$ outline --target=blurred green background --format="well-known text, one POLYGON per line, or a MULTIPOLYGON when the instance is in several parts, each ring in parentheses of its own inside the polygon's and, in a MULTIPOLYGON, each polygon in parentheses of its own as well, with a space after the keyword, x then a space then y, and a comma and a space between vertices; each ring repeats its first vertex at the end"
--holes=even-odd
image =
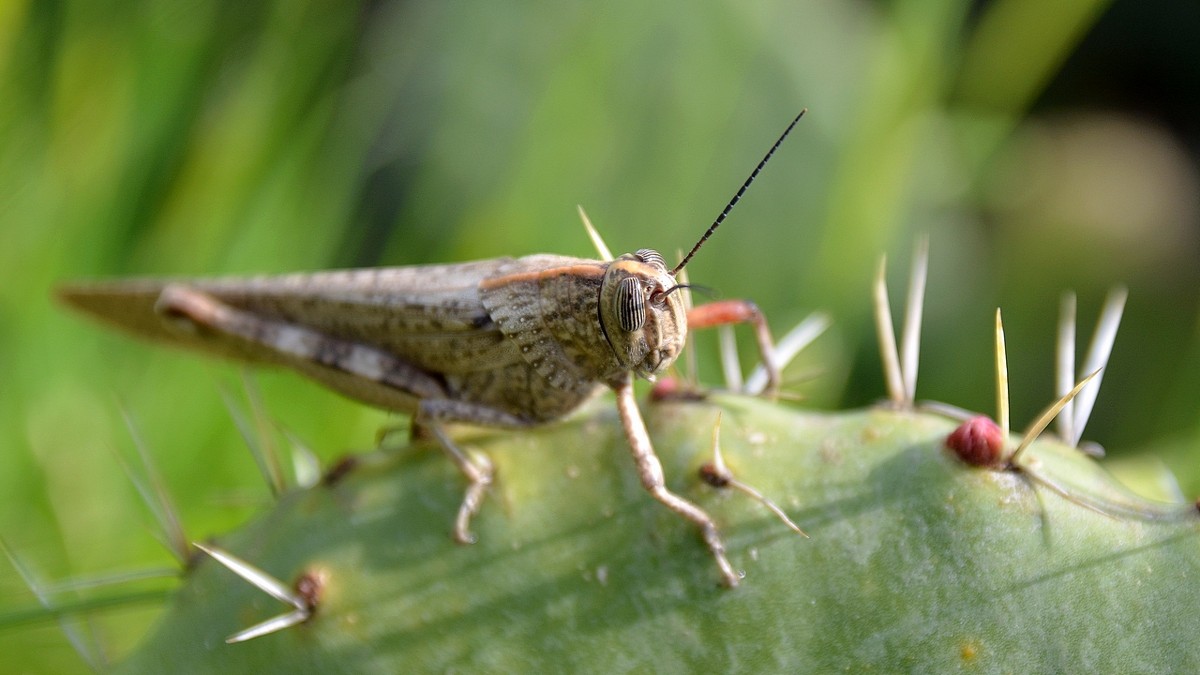
MULTIPOLYGON (((113 455, 134 454, 121 410, 134 417, 194 539, 234 527, 270 497, 221 400, 221 387, 240 393, 239 368, 128 340, 54 306, 50 290, 64 279, 140 274, 212 275, 442 262, 539 252, 592 256, 574 207, 582 204, 614 250, 687 249, 801 106, 811 111, 723 228, 689 267, 692 281, 760 303, 778 335, 816 308, 831 312, 836 326, 789 371, 810 406, 862 406, 884 395, 870 315, 869 286, 879 254, 890 254, 892 288, 903 289, 914 238, 929 233, 932 257, 918 397, 993 411, 991 320, 997 305, 1005 311, 1015 427, 1021 427, 1052 399, 1054 334, 1060 292, 1077 290, 1083 341, 1110 285, 1127 284, 1130 303, 1086 438, 1105 444, 1115 466, 1130 471, 1164 461, 1189 495, 1200 494, 1200 325, 1197 320, 1200 232, 1200 46, 1194 39, 1200 8, 1196 3, 1083 0, 966 2, 940 0, 663 3, 321 2, 7 2, 0 11, 0 535, 46 582, 171 565, 171 558, 153 539, 151 521, 113 455)), ((339 399, 287 373, 255 375, 270 414, 326 460, 370 445, 387 415, 339 399)), ((85 669, 53 622, 19 623, 10 617, 37 602, 6 562, 0 564, 0 647, 14 672, 71 672, 85 669)), ((91 628, 110 659, 128 650, 155 614, 149 603, 96 613, 91 628)), ((717 382, 714 341, 700 341, 702 380, 717 382)), ((85 591, 85 598, 133 591, 120 587, 85 591)))

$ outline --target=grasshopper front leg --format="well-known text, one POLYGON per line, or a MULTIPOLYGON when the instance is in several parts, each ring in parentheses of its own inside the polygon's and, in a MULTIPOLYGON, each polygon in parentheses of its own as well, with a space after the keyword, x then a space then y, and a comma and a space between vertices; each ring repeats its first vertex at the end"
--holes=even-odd
POLYGON ((655 453, 635 397, 631 378, 627 378, 624 382, 614 387, 619 413, 639 476, 644 487, 652 496, 673 511, 697 525, 720 570, 725 584, 731 588, 738 586, 739 578, 725 555, 725 548, 715 521, 700 507, 666 489, 661 462, 655 453))

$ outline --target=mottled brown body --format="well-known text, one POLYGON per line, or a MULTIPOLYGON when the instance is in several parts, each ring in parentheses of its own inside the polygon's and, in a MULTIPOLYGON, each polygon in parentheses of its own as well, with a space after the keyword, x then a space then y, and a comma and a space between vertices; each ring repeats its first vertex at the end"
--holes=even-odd
MULTIPOLYGON (((249 362, 290 366, 354 399, 391 410, 417 412, 420 400, 443 399, 487 406, 509 419, 467 421, 519 426, 559 419, 579 406, 604 386, 618 383, 632 368, 616 355, 605 336, 599 304, 605 273, 615 263, 658 282, 658 289, 674 281, 662 270, 635 260, 603 262, 548 254, 459 264, 338 271, 264 277, 202 280, 131 280, 64 287, 59 294, 67 302, 110 323, 146 337, 249 362)), ((668 366, 683 344, 686 320, 671 322, 675 333, 663 341, 658 362, 639 369, 646 375, 668 366)))

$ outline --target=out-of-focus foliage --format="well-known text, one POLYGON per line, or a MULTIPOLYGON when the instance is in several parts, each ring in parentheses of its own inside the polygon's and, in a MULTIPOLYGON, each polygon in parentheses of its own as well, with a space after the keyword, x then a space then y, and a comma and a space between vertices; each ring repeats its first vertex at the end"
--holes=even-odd
MULTIPOLYGON (((1192 495, 1200 490, 1196 464, 1200 362, 1197 322, 1197 113, 1122 104, 1128 82, 1176 82, 1176 105, 1195 105, 1200 50, 1156 28, 1155 20, 1195 26, 1194 9, 1076 0, 1048 5, 1030 0, 748 3, 565 3, 527 8, 494 3, 186 2, 0 2, 0 534, 48 579, 168 563, 143 526, 149 521, 112 455, 133 453, 119 410, 134 416, 194 538, 227 529, 268 498, 216 392, 236 382, 236 370, 114 336, 53 306, 50 291, 59 280, 89 276, 277 272, 340 266, 424 263, 539 252, 590 254, 574 205, 583 204, 614 250, 689 248, 790 117, 805 105, 810 113, 724 227, 689 268, 692 280, 731 296, 753 296, 780 332, 813 308, 827 309, 838 325, 790 371, 813 406, 862 405, 882 393, 869 321, 868 283, 878 254, 888 251, 898 280, 915 233, 929 232, 933 250, 920 396, 990 410, 990 318, 997 304, 1005 308, 1016 423, 1031 417, 1052 396, 1053 335, 1059 292, 1075 287, 1086 326, 1112 283, 1130 286, 1129 308, 1089 435, 1131 464, 1162 456, 1192 495), (1182 76, 1156 71, 1098 73, 1070 56, 1129 52, 1138 39, 1159 47, 1182 76), (1105 27, 1118 12, 1123 30, 1105 27)), ((260 387, 272 414, 325 458, 368 445, 387 416, 338 399, 289 375, 263 374, 260 387)), ((19 670, 62 672, 80 666, 55 626, 0 632, 0 646, 19 670)), ((152 610, 103 614, 103 642, 120 654, 143 632, 152 610)), ((34 605, 15 575, 1 574, 0 607, 34 605)), ((702 379, 717 368, 702 357, 702 379)))

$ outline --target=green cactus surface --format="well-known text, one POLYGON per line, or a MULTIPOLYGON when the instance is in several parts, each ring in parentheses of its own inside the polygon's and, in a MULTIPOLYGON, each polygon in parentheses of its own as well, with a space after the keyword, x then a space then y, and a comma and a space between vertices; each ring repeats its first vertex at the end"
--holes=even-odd
POLYGON ((706 401, 642 403, 670 488, 705 507, 720 522, 732 562, 746 577, 737 589, 720 588, 717 568, 694 528, 650 498, 638 481, 610 398, 565 422, 529 432, 492 432, 460 436, 464 446, 493 459, 498 479, 472 526, 479 542, 466 547, 451 542, 450 528, 464 486, 455 469, 430 442, 363 456, 320 485, 290 492, 248 526, 211 542, 289 584, 300 578, 316 579, 315 614, 305 623, 239 644, 225 644, 226 636, 289 609, 204 555, 194 558, 159 625, 121 667, 119 672, 246 672, 383 673, 410 672, 1200 672, 1200 654, 1192 642, 1200 629, 1200 518, 1189 505, 1148 502, 1119 486, 1091 457, 1051 440, 1037 441, 1023 462, 1039 474, 965 465, 944 446, 957 421, 931 414, 880 408, 844 413, 815 413, 741 396, 715 395, 706 401), (702 483, 697 470, 712 459, 712 431, 721 411, 721 452, 736 477, 778 503, 812 538, 801 538, 746 494, 702 483))

